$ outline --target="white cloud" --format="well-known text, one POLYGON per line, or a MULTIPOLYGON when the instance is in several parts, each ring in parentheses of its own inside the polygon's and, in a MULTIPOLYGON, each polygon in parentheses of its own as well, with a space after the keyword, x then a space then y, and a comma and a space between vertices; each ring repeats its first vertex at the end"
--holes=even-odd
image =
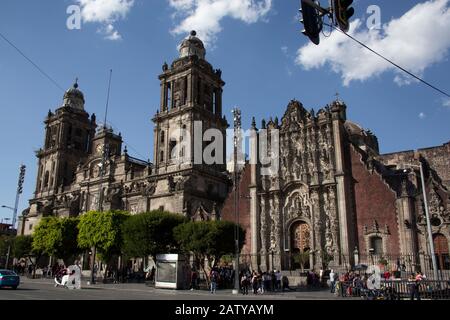
POLYGON ((286 46, 282 46, 281 49, 281 50, 285 56, 286 55, 288 54, 288 47, 286 46))
POLYGON ((443 98, 442 103, 443 107, 450 109, 450 98, 443 98))
POLYGON ((102 27, 99 27, 98 32, 104 35, 105 39, 112 40, 119 40, 123 38, 115 28, 114 23, 121 19, 125 19, 134 4, 134 0, 77 0, 77 1, 81 7, 82 18, 85 23, 100 23, 102 27))
POLYGON ((426 114, 422 112, 419 114, 419 118, 422 120, 426 118, 426 114))
POLYGON ((180 20, 171 32, 176 35, 182 34, 186 34, 192 30, 196 30, 199 36, 207 45, 215 41, 218 33, 222 31, 221 21, 226 17, 230 17, 234 19, 242 21, 248 24, 256 23, 265 17, 272 7, 272 0, 168 0, 169 4, 175 11, 173 17, 175 21, 180 20))
MULTIPOLYGON (((422 75, 428 67, 445 59, 450 47, 450 37, 448 33, 450 29, 450 15, 449 0, 430 0, 417 5, 400 17, 392 20, 383 26, 381 30, 367 30, 363 21, 356 19, 351 23, 350 34, 372 48, 411 72, 422 75)), ((404 74, 393 66, 357 44, 340 32, 334 31, 329 38, 323 38, 319 46, 310 43, 300 48, 297 53, 296 63, 308 70, 328 66, 336 73, 341 74, 344 85, 348 86, 350 82, 356 80, 363 81, 388 71, 395 70, 396 74, 394 81, 399 85, 407 85, 416 80, 404 74)))

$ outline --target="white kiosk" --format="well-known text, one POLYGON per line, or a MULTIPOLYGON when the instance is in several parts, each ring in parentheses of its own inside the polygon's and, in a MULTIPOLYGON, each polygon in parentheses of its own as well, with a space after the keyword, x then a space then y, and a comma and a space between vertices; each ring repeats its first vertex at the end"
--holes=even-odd
POLYGON ((156 256, 156 271, 155 288, 168 289, 188 289, 190 285, 190 270, 189 261, 184 255, 174 254, 162 254, 156 256))

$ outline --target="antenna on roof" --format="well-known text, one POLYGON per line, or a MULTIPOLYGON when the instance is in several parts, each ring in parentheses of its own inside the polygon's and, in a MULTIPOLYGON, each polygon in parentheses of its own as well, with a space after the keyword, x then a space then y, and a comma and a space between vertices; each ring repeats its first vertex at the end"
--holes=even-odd
POLYGON ((110 73, 108 88, 107 99, 105 113, 104 124, 103 126, 106 131, 107 125, 107 117, 109 105, 110 92, 111 86, 112 74, 113 70, 111 68, 110 73))

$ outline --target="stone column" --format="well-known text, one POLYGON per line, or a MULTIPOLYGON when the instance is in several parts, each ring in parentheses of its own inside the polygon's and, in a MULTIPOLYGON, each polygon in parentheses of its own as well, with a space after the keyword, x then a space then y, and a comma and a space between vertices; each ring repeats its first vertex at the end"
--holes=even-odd
POLYGON ((319 270, 322 266, 321 251, 323 250, 322 237, 321 235, 322 231, 322 223, 320 205, 320 199, 318 190, 311 190, 311 207, 312 211, 311 216, 311 224, 313 239, 312 237, 313 243, 312 250, 314 253, 314 269, 319 270))
POLYGON ((345 187, 346 182, 345 179, 344 145, 343 139, 342 126, 343 119, 341 117, 342 113, 341 106, 335 105, 333 109, 333 134, 335 149, 336 172, 335 177, 337 184, 337 196, 338 210, 340 237, 340 252, 348 258, 351 251, 349 240, 349 235, 348 214, 347 210, 348 206, 347 201, 347 191, 345 187))
POLYGON ((266 271, 270 269, 269 264, 267 253, 267 243, 268 237, 267 232, 268 228, 267 228, 269 221, 266 217, 267 217, 267 209, 266 200, 261 195, 260 199, 261 203, 260 208, 260 240, 261 248, 259 252, 261 255, 261 260, 260 262, 262 271, 266 271))
POLYGON ((256 130, 252 130, 250 140, 251 143, 250 148, 250 156, 251 162, 250 166, 251 174, 251 183, 249 187, 250 195, 250 213, 251 235, 251 243, 252 265, 253 269, 258 269, 259 263, 258 254, 260 250, 259 245, 259 230, 260 232, 259 223, 260 218, 259 211, 259 200, 257 194, 257 183, 258 175, 257 160, 258 151, 257 134, 256 130))
POLYGON ((167 87, 165 83, 163 83, 165 82, 161 83, 161 88, 160 107, 160 111, 163 112, 165 108, 166 104, 166 99, 167 87))

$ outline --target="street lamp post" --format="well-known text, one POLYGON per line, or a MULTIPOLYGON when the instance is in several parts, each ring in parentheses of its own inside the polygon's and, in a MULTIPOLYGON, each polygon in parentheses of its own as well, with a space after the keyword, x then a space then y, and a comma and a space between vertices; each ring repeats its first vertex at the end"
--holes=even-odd
POLYGON ((238 108, 234 108, 232 111, 234 118, 234 149, 233 160, 234 170, 233 174, 234 188, 234 212, 236 224, 235 227, 235 287, 232 294, 238 294, 240 288, 239 281, 240 283, 239 274, 239 216, 238 203, 239 199, 238 176, 238 163, 237 165, 238 157, 237 155, 238 153, 239 138, 241 127, 241 112, 238 108))
POLYGON ((430 252, 430 253, 432 260, 433 271, 434 279, 436 282, 439 278, 436 258, 435 255, 433 238, 430 218, 429 211, 427 196, 425 186, 425 181, 424 174, 423 165, 422 161, 419 161, 421 165, 408 164, 407 166, 415 167, 420 169, 421 181, 425 210, 427 229, 430 252))

